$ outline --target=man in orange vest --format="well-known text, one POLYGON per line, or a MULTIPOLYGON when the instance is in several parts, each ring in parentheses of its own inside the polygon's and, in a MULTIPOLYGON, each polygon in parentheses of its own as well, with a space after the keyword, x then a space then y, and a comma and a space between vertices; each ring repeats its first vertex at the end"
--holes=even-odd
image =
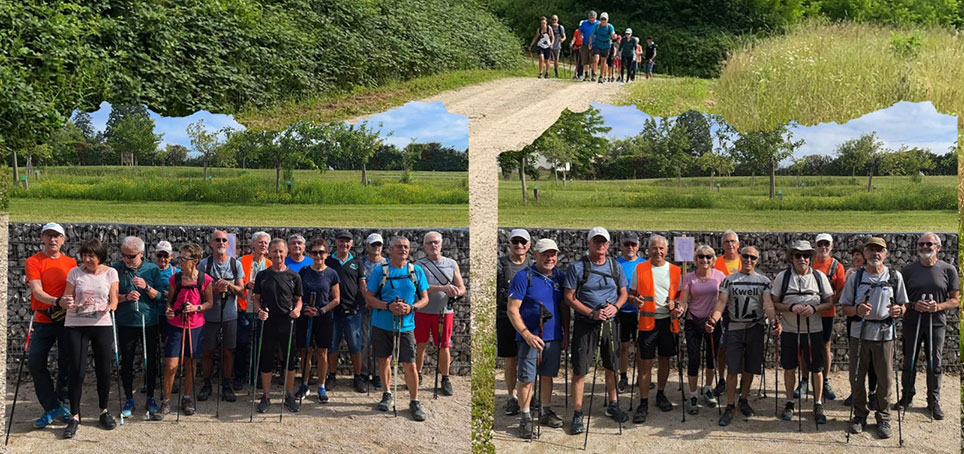
MULTIPOLYGON (((717 258, 714 268, 720 270, 726 276, 736 272, 743 268, 740 253, 740 241, 737 233, 732 230, 727 230, 723 233, 722 242, 723 254, 717 258)), ((729 320, 729 316, 728 312, 723 312, 722 326, 723 330, 721 340, 717 350, 718 366, 718 379, 716 388, 713 393, 718 397, 726 391, 727 346, 727 335, 729 320)))
POLYGON ((574 411, 571 429, 571 435, 584 432, 582 404, 585 379, 597 348, 601 349, 599 353, 603 361, 608 403, 605 414, 620 423, 628 420, 628 415, 618 407, 615 357, 617 357, 618 339, 613 339, 614 333, 600 329, 603 323, 615 317, 627 299, 626 278, 621 266, 613 259, 607 256, 610 243, 610 233, 603 227, 593 227, 587 236, 588 254, 570 264, 563 283, 564 291, 564 300, 575 312, 571 340, 573 376, 572 389, 574 411))
POLYGON ((640 370, 639 390, 641 401, 633 417, 633 422, 639 424, 645 422, 648 414, 648 394, 653 360, 658 353, 658 368, 656 406, 665 412, 671 411, 673 407, 664 393, 669 373, 670 357, 676 354, 677 342, 676 336, 679 332, 678 319, 682 314, 682 309, 677 300, 681 277, 681 268, 667 262, 668 240, 660 235, 654 235, 649 238, 648 253, 649 261, 639 264, 630 284, 631 303, 639 308, 639 331, 637 339, 637 349, 640 353, 638 366, 640 370))

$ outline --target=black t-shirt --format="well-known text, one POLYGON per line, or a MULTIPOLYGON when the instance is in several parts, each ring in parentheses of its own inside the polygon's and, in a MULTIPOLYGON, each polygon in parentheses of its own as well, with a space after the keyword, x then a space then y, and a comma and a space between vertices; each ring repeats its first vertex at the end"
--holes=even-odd
MULTIPOLYGON (((934 266, 927 267, 916 261, 904 266, 901 270, 909 301, 916 302, 925 294, 933 295, 934 300, 940 303, 946 301, 952 291, 959 290, 959 278, 957 270, 947 262, 938 260, 934 266)), ((940 311, 923 317, 923 322, 929 322, 932 316, 934 326, 944 326, 946 321, 946 311, 940 311)), ((907 306, 907 311, 904 321, 905 327, 909 323, 916 324, 919 313, 913 309, 913 304, 907 306)))
POLYGON ((517 272, 529 266, 531 262, 530 258, 527 254, 522 263, 518 264, 513 263, 509 256, 503 256, 498 259, 497 272, 497 317, 502 318, 507 318, 508 292, 513 278, 517 272))
POLYGON ((655 43, 650 43, 652 44, 648 44, 645 48, 645 59, 648 60, 653 58, 655 54, 656 47, 657 47, 655 43))
POLYGON ((294 307, 294 296, 300 297, 303 293, 301 277, 289 268, 279 272, 269 268, 258 273, 253 292, 261 297, 259 306, 268 312, 270 316, 277 317, 289 314, 294 307))
POLYGON ((330 256, 326 259, 325 264, 337 272, 339 280, 340 304, 334 309, 340 313, 347 315, 355 315, 363 306, 364 302, 362 294, 360 292, 360 280, 365 278, 364 267, 361 261, 358 257, 354 257, 342 265, 335 256, 330 256))

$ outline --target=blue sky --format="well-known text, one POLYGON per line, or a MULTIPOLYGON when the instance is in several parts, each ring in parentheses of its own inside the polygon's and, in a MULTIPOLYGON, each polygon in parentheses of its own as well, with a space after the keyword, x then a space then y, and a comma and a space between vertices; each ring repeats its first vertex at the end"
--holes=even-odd
MULTIPOLYGON (((402 147, 414 141, 422 143, 439 142, 444 146, 464 150, 468 149, 468 117, 449 113, 441 102, 409 102, 403 106, 374 115, 366 121, 370 127, 378 131, 387 143, 402 147)), ((210 131, 216 131, 226 127, 241 130, 246 129, 230 115, 215 114, 205 111, 200 111, 186 117, 163 117, 148 109, 149 114, 155 121, 155 133, 163 134, 161 147, 171 144, 179 144, 192 149, 186 129, 189 124, 203 118, 205 127, 210 131)), ((92 123, 96 131, 104 131, 111 108, 109 103, 103 102, 97 111, 91 113, 92 123)))
MULTIPOLYGON (((878 139, 884 142, 886 148, 897 150, 902 146, 927 148, 936 154, 944 154, 955 143, 957 136, 957 126, 955 116, 938 113, 930 102, 913 103, 902 101, 890 107, 867 114, 842 124, 834 123, 823 123, 809 127, 796 125, 791 127, 794 140, 804 139, 806 143, 796 151, 795 156, 799 157, 812 154, 832 155, 837 146, 844 141, 855 138, 872 131, 876 131, 878 139)), ((613 129, 606 135, 612 138, 625 138, 639 133, 645 120, 652 117, 633 106, 614 106, 596 103, 592 103, 593 107, 599 109, 607 126, 613 129)))

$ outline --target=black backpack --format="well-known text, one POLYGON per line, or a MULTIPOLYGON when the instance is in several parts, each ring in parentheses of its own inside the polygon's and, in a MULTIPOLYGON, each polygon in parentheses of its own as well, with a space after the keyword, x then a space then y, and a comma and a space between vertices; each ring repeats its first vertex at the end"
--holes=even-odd
POLYGON ((588 255, 583 255, 581 259, 580 259, 584 266, 582 277, 577 284, 574 294, 578 299, 579 292, 581 288, 588 280, 591 274, 596 274, 602 276, 604 280, 608 277, 613 279, 617 287, 617 292, 619 287, 617 266, 616 261, 607 255, 605 260, 610 264, 611 274, 606 274, 592 269, 592 264, 589 260, 588 255))
MULTIPOLYGON (((186 287, 182 287, 182 272, 177 272, 174 276, 175 287, 173 295, 175 302, 182 289, 186 289, 189 290, 193 289, 197 291, 199 295, 203 295, 203 289, 202 291, 204 277, 205 273, 199 273, 198 278, 194 285, 186 287)), ((179 315, 182 310, 177 310, 179 311, 175 311, 175 315, 179 315)), ((183 304, 182 309, 183 311, 183 304)))
MULTIPOLYGON (((786 297, 791 274, 793 271, 792 267, 788 267, 785 271, 782 279, 780 296, 781 300, 786 297)), ((825 292, 825 288, 822 281, 814 274, 818 285, 821 302, 823 298, 822 296, 825 292)), ((792 292, 791 295, 808 295, 812 292, 792 292)), ((817 270, 814 270, 811 266, 811 273, 816 273, 817 270)))
MULTIPOLYGON (((238 277, 237 259, 234 257, 230 257, 230 264, 232 275, 232 279, 237 279, 238 277)), ((213 272, 213 265, 214 261, 213 257, 209 257, 206 264, 206 268, 205 273, 213 277, 212 270, 213 272)))
POLYGON ((410 262, 407 262, 408 275, 390 277, 388 276, 390 271, 388 263, 382 264, 382 274, 380 283, 376 292, 376 296, 380 299, 382 290, 389 280, 410 279, 412 282, 416 292, 416 298, 418 293, 418 287, 417 278, 415 272, 414 264, 410 262))
MULTIPOLYGON (((886 284, 874 283, 867 283, 866 285, 872 288, 877 287, 886 287, 888 286, 893 289, 891 298, 891 302, 893 302, 895 296, 898 283, 897 279, 897 275, 894 270, 888 270, 889 276, 886 284)), ((858 305, 857 301, 858 289, 863 282, 862 279, 865 269, 864 267, 861 267, 854 272, 855 276, 853 296, 854 305, 858 305)), ((860 321, 862 317, 855 315, 851 317, 848 317, 848 321, 860 321)), ((894 320, 891 316, 890 318, 880 321, 883 322, 889 322, 894 320)))

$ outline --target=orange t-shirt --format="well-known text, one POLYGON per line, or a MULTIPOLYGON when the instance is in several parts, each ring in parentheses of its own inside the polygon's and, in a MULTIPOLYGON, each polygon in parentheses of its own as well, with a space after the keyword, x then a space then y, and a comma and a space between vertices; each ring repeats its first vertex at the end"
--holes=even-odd
MULTIPOLYGON (((836 261, 837 266, 832 279, 830 279, 831 286, 834 291, 835 295, 842 289, 844 288, 845 282, 845 270, 842 264, 838 261, 836 261)), ((833 258, 823 262, 817 261, 816 256, 812 264, 812 268, 822 272, 830 278, 830 267, 833 262, 833 258)), ((822 313, 822 317, 834 317, 836 314, 836 307, 834 304, 831 309, 822 313)))
MULTIPOLYGON (((25 270, 27 282, 39 280, 44 291, 49 295, 55 297, 63 296, 69 271, 77 266, 76 260, 64 254, 55 259, 49 257, 42 252, 38 252, 25 261, 25 270)), ((31 309, 35 311, 34 320, 39 323, 49 323, 53 322, 48 316, 39 312, 48 309, 52 306, 40 301, 31 293, 31 309)))
MULTIPOLYGON (((251 253, 240 257, 240 262, 242 265, 244 273, 244 277, 242 280, 244 286, 250 281, 251 273, 250 274, 253 257, 251 253)), ((246 298, 248 293, 248 289, 244 289, 243 297, 238 297, 237 301, 240 311, 247 311, 247 302, 246 298)), ((270 268, 272 265, 272 261, 265 256, 263 259, 265 263, 265 268, 270 268)))
POLYGON ((718 256, 714 266, 715 269, 719 270, 726 276, 742 268, 742 260, 739 256, 736 260, 737 263, 736 268, 730 269, 727 265, 726 261, 723 255, 718 256))
POLYGON ((573 45, 574 47, 578 47, 582 45, 582 34, 581 34, 578 30, 578 29, 573 32, 573 45))

